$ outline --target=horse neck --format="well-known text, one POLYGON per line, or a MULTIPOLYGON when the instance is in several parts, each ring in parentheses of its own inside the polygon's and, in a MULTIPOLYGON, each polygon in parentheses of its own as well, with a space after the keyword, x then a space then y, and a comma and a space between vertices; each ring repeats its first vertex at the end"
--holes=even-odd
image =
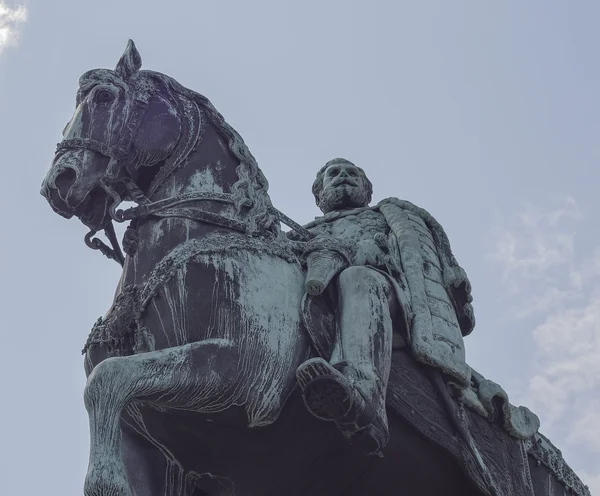
MULTIPOLYGON (((206 192, 223 193, 231 193, 233 184, 238 180, 236 169, 239 163, 222 137, 210 126, 206 126, 195 148, 181 165, 171 173, 150 198, 152 202, 164 199, 176 198, 185 194, 206 192)), ((127 260, 125 279, 130 283, 139 282, 145 279, 154 266, 171 251, 189 240, 202 238, 222 228, 218 226, 188 219, 175 217, 166 219, 152 218, 141 223, 137 229, 138 240, 136 253, 127 260)), ((210 201, 202 201, 195 204, 196 208, 239 220, 239 212, 232 204, 210 201)))
POLYGON ((238 179, 236 171, 239 161, 229 149, 228 143, 210 124, 206 123, 192 151, 179 167, 169 175, 152 196, 151 201, 177 197, 188 193, 203 192, 230 193, 233 185, 238 179))

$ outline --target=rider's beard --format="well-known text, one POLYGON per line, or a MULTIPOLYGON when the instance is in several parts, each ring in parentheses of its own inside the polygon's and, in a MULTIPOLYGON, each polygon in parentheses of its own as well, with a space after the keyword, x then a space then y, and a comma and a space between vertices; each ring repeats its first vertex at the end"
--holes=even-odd
POLYGON ((327 213, 331 211, 364 207, 368 205, 368 200, 367 193, 364 188, 357 187, 344 184, 342 185, 325 187, 319 196, 320 200, 318 205, 323 213, 327 213))

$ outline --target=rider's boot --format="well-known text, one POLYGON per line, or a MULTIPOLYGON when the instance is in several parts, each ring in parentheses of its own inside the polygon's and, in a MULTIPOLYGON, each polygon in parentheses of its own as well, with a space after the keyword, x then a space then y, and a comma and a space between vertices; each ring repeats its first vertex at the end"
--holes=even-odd
POLYGON ((385 386, 380 380, 366 377, 350 364, 343 362, 332 364, 321 358, 311 358, 297 368, 297 379, 303 391, 303 399, 309 411, 315 416, 323 420, 334 421, 345 436, 367 454, 376 454, 382 457, 382 451, 389 439, 389 434, 385 409, 385 386))

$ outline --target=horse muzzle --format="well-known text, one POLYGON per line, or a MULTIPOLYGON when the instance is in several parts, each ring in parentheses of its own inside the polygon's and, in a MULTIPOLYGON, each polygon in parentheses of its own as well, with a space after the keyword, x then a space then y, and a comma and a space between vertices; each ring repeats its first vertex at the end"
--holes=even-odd
POLYGON ((70 205, 68 192, 70 189, 69 183, 74 182, 73 176, 77 174, 71 169, 66 169, 55 175, 50 174, 43 181, 40 192, 46 199, 49 203, 53 211, 69 220, 76 212, 76 208, 70 205))
POLYGON ((105 193, 99 185, 104 169, 108 163, 108 159, 88 150, 70 150, 68 151, 60 151, 56 155, 51 168, 42 184, 41 193, 47 200, 54 211, 60 215, 68 219, 74 216, 79 217, 86 225, 94 220, 99 221, 100 213, 96 210, 105 210, 107 201, 105 193))

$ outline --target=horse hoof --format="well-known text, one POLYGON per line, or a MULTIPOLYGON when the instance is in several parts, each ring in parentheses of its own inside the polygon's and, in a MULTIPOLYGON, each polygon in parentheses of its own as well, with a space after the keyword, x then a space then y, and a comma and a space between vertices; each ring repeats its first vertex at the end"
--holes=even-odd
POLYGON ((327 362, 320 358, 313 358, 301 364, 297 371, 298 382, 303 390, 303 400, 308 410, 316 417, 323 420, 332 421, 342 419, 350 412, 353 402, 353 395, 351 387, 344 376, 327 362))

